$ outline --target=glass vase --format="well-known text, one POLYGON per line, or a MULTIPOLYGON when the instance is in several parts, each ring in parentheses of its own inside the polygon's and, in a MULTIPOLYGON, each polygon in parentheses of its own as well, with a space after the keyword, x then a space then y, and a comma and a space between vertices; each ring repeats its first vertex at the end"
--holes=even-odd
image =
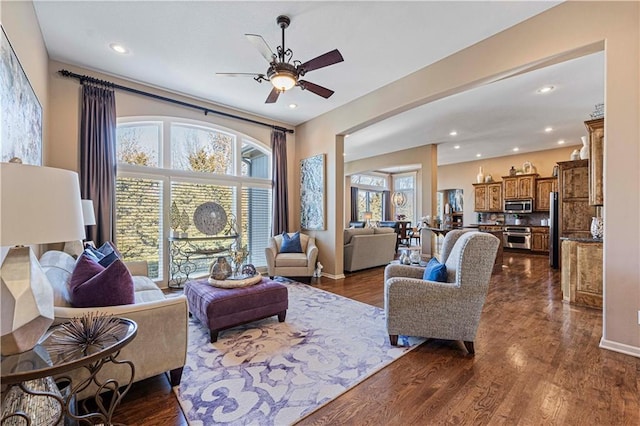
POLYGON ((603 219, 600 217, 592 217, 592 220, 590 230, 593 238, 596 239, 601 239, 603 236, 603 219))

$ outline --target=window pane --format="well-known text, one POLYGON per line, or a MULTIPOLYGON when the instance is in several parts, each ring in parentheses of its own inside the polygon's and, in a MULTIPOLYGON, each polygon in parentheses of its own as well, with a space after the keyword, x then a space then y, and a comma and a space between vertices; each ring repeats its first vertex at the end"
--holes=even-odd
POLYGON ((117 177, 116 182, 116 241, 118 249, 126 261, 147 260, 149 269, 149 277, 153 279, 162 279, 162 238, 161 234, 162 224, 161 208, 162 196, 162 182, 158 180, 117 177))
POLYGON ((249 253, 249 257, 246 263, 251 263, 257 267, 266 266, 265 248, 267 247, 271 233, 271 190, 263 188, 243 188, 242 193, 242 246, 247 245, 249 253))
POLYGON ((367 191, 359 190, 358 193, 358 220, 363 221, 364 219, 364 213, 368 211, 368 193, 367 191))
POLYGON ((369 208, 372 213, 372 221, 383 221, 382 212, 382 208, 383 204, 382 199, 382 192, 375 192, 371 191, 369 194, 369 208))
POLYGON ((406 190, 401 191, 405 194, 406 199, 406 203, 402 206, 396 206, 396 215, 403 215, 405 216, 404 220, 410 221, 415 224, 414 211, 414 201, 415 199, 414 190, 406 190))
POLYGON ((117 138, 117 146, 116 150, 117 160, 120 163, 151 167, 159 167, 159 146, 161 138, 161 123, 144 123, 146 124, 119 125, 116 132, 117 138))
POLYGON ((351 180, 352 184, 356 184, 372 186, 378 187, 385 188, 387 187, 387 183, 385 178, 380 176, 364 175, 352 175, 351 180))
MULTIPOLYGON (((174 201, 180 214, 186 218, 187 226, 181 230, 187 233, 189 237, 204 237, 208 236, 199 231, 193 223, 193 216, 197 207, 206 202, 216 202, 224 208, 227 216, 227 225, 218 235, 228 235, 231 227, 237 225, 233 213, 235 209, 235 188, 210 184, 200 184, 184 182, 171 182, 171 206, 174 201)), ((198 242, 190 249, 215 250, 228 249, 236 239, 223 239, 212 241, 198 242)), ((215 257, 209 256, 194 256, 191 260, 195 265, 195 271, 189 276, 195 276, 208 274, 210 265, 215 257)))
POLYGON ((365 212, 372 212, 372 221, 383 221, 383 193, 376 191, 370 191, 358 190, 358 220, 363 221, 365 212))
POLYGON ((402 190, 405 189, 413 189, 414 187, 414 180, 415 182, 414 176, 405 176, 401 177, 398 177, 394 178, 394 187, 396 191, 402 190))
POLYGON ((270 174, 269 165, 269 156, 264 152, 256 147, 252 143, 243 142, 242 147, 242 163, 241 170, 242 176, 247 176, 261 178, 269 178, 270 174))
POLYGON ((182 125, 171 125, 171 142, 172 168, 182 170, 220 174, 233 174, 233 145, 236 138, 231 135, 210 129, 204 129, 199 127, 182 125))

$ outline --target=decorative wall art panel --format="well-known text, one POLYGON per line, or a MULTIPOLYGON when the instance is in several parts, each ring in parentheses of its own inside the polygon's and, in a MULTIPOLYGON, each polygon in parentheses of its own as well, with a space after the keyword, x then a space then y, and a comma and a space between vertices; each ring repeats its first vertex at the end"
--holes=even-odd
POLYGON ((20 158, 23 164, 42 165, 42 108, 28 79, 2 27, 2 34, 0 44, 0 81, 1 153, 0 161, 7 162, 15 157, 20 158))
POLYGON ((325 230, 325 154, 320 154, 309 158, 301 160, 301 180, 300 184, 301 192, 301 225, 302 229, 311 230, 325 230))

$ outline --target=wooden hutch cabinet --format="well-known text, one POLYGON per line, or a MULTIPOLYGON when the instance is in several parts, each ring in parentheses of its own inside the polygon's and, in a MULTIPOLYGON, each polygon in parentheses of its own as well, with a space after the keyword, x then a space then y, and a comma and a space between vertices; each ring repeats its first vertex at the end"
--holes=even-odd
POLYGON ((535 197, 535 182, 538 175, 536 174, 526 174, 528 175, 508 176, 503 176, 504 200, 519 199, 531 199, 535 197))
POLYGON ((473 184, 474 188, 474 212, 503 212, 502 186, 502 182, 492 182, 490 183, 485 183, 473 184))
POLYGON ((573 161, 559 162, 559 177, 558 181, 559 195, 559 209, 558 213, 559 219, 559 237, 587 238, 592 238, 590 231, 591 220, 595 213, 595 207, 589 205, 589 160, 579 160, 573 161))
POLYGON ((557 192, 558 185, 557 178, 553 177, 547 178, 540 178, 536 179, 536 189, 534 203, 534 211, 543 211, 548 212, 550 209, 550 192, 557 192))
POLYGON ((604 204, 603 185, 603 160, 604 138, 604 118, 600 118, 584 122, 589 132, 590 149, 589 164, 589 184, 590 188, 589 195, 589 204, 596 206, 601 206, 604 204))

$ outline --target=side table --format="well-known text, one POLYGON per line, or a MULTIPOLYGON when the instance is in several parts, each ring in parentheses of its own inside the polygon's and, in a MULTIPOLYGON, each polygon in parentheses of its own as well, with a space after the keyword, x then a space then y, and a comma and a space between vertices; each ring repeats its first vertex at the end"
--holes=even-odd
MULTIPOLYGON (((137 332, 137 325, 134 321, 123 318, 115 318, 117 324, 106 332, 94 339, 95 343, 87 345, 60 343, 61 333, 65 324, 54 326, 48 332, 46 339, 29 351, 0 358, 1 384, 8 386, 7 391, 16 386, 25 394, 33 398, 52 398, 58 402, 61 408, 59 417, 54 424, 58 424, 64 416, 72 420, 111 425, 114 411, 133 383, 135 371, 133 363, 129 361, 116 359, 121 349, 133 340, 137 332), (69 393, 63 397, 58 393, 29 389, 24 383, 30 381, 50 376, 59 376, 57 380, 64 380, 69 383, 69 393), (97 375, 104 364, 109 362, 127 365, 132 370, 129 382, 122 385, 113 380, 100 381, 97 375), (78 415, 73 408, 75 395, 93 383, 97 386, 95 400, 98 411, 78 415), (89 373, 88 377, 77 383, 73 383, 70 378, 60 375, 78 368, 85 368, 89 373), (112 395, 108 401, 99 393, 103 391, 113 391, 112 395)), ((1 424, 11 418, 20 417, 29 421, 25 424, 31 424, 31 415, 38 416, 38 412, 30 413, 20 412, 2 414, 1 424)))

